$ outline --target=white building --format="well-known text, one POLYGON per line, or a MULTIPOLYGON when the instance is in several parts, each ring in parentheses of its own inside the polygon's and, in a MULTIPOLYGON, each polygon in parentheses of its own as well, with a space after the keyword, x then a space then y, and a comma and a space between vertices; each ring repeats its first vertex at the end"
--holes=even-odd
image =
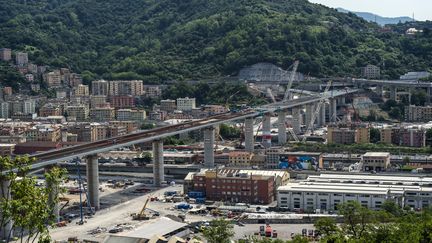
POLYGON ((422 78, 426 78, 430 76, 432 74, 426 71, 422 71, 420 72, 409 72, 401 76, 400 77, 401 80, 418 80, 422 78))
POLYGON ((35 100, 26 100, 25 102, 24 100, 23 109, 23 113, 26 114, 31 114, 36 113, 36 104, 35 100))
POLYGON ((109 92, 109 85, 108 81, 102 80, 95 80, 97 81, 92 81, 91 87, 92 89, 92 95, 103 96, 107 96, 109 92))
POLYGON ((368 79, 373 79, 380 78, 380 68, 378 66, 372 65, 367 65, 361 69, 361 73, 362 77, 364 77, 368 79))
POLYGON ((191 110, 196 108, 196 102, 195 98, 191 98, 187 97, 185 98, 178 98, 177 101, 177 110, 184 111, 191 111, 191 110))
POLYGON ((277 197, 278 207, 285 208, 292 210, 303 210, 308 211, 319 210, 332 211, 337 210, 337 205, 351 201, 357 201, 363 206, 373 209, 379 209, 386 200, 393 200, 402 207, 407 206, 418 209, 429 207, 432 202, 432 178, 415 177, 374 175, 362 175, 322 174, 318 176, 309 176, 307 180, 299 183, 292 183, 286 186, 282 186, 277 189, 277 197))

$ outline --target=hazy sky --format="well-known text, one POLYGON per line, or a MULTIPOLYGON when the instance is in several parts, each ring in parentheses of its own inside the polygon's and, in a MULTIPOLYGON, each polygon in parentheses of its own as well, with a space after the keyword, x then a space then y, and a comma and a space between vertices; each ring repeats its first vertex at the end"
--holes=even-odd
POLYGON ((367 12, 371 12, 385 17, 390 17, 407 16, 412 17, 413 13, 415 14, 415 19, 420 20, 432 20, 432 0, 309 0, 310 2, 319 3, 326 5, 333 8, 340 7, 353 11, 367 12))

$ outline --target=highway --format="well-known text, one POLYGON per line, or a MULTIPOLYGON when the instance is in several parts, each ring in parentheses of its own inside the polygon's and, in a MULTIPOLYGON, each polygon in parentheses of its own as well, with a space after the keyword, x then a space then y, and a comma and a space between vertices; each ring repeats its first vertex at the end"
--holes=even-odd
MULTIPOLYGON (((280 102, 262 106, 254 109, 248 109, 238 112, 226 113, 213 116, 204 119, 187 122, 134 133, 112 138, 61 149, 39 153, 31 156, 36 158, 37 162, 31 165, 31 169, 39 169, 49 165, 55 164, 62 161, 66 161, 78 157, 83 157, 105 152, 126 146, 158 140, 171 136, 189 132, 196 130, 214 126, 224 123, 261 116, 267 113, 272 113, 283 109, 287 109, 312 103, 317 102, 322 99, 323 93, 321 96, 305 97, 286 102, 284 103, 280 102)), ((342 90, 340 91, 333 91, 328 94, 326 98, 338 97, 357 92, 359 90, 342 90)))

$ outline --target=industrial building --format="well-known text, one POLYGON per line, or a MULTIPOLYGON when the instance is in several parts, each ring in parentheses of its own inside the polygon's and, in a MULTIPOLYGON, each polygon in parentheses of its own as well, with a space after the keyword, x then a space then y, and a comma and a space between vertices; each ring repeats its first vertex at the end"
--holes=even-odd
POLYGON ((278 207, 293 210, 315 211, 313 210, 332 211, 337 210, 338 205, 350 201, 357 201, 363 206, 372 209, 380 209, 383 203, 387 200, 392 200, 402 207, 407 206, 416 209, 422 209, 430 206, 432 202, 432 178, 420 177, 391 176, 379 175, 359 175, 337 174, 322 174, 318 176, 309 176, 307 180, 299 183, 292 183, 286 186, 278 187, 277 194, 278 207))

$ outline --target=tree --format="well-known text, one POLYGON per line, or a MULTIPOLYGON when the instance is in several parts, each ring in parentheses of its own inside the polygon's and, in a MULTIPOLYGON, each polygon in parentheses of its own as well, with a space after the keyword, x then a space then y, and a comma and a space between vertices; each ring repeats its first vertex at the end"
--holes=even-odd
POLYGON ((400 206, 396 204, 393 200, 387 200, 382 204, 381 209, 388 213, 389 213, 394 216, 401 216, 402 214, 402 210, 400 206))
POLYGON ((208 243, 227 243, 231 242, 231 238, 234 236, 233 225, 228 221, 224 219, 216 219, 212 221, 211 221, 209 226, 204 229, 203 234, 208 243))
POLYGON ((327 237, 331 236, 338 233, 339 232, 339 228, 338 227, 334 218, 326 217, 325 218, 321 218, 314 223, 315 229, 319 231, 322 236, 327 237))
POLYGON ((144 152, 142 158, 144 163, 150 163, 152 162, 153 158, 152 154, 149 152, 144 152))
POLYGON ((221 124, 220 127, 220 134, 223 138, 228 139, 236 139, 240 138, 241 132, 242 131, 238 128, 230 126, 226 124, 221 124))
POLYGON ((378 143, 381 139, 381 137, 380 130, 376 128, 371 127, 373 128, 370 128, 370 142, 373 143, 378 143))
POLYGON ((36 177, 29 174, 29 165, 35 161, 27 157, 17 157, 12 160, 8 157, 2 157, 0 160, 0 181, 4 182, 8 182, 6 187, 0 200, 0 225, 3 230, 8 224, 13 222, 12 226, 7 233, 7 242, 13 237, 13 232, 17 233, 21 240, 26 237, 27 241, 34 240, 41 242, 49 242, 50 238, 48 228, 52 226, 56 223, 54 210, 59 202, 60 184, 65 178, 65 170, 55 167, 52 168, 45 173, 46 183, 50 186, 38 187, 36 177), (16 168, 16 172, 11 170, 16 168), (13 195, 9 198, 7 195, 13 195))
POLYGON ((343 223, 342 228, 345 234, 347 234, 355 239, 360 239, 366 236, 369 231, 369 223, 373 222, 373 215, 372 211, 362 206, 356 201, 350 201, 340 205, 339 210, 339 214, 343 215, 344 219, 344 225, 343 223))

